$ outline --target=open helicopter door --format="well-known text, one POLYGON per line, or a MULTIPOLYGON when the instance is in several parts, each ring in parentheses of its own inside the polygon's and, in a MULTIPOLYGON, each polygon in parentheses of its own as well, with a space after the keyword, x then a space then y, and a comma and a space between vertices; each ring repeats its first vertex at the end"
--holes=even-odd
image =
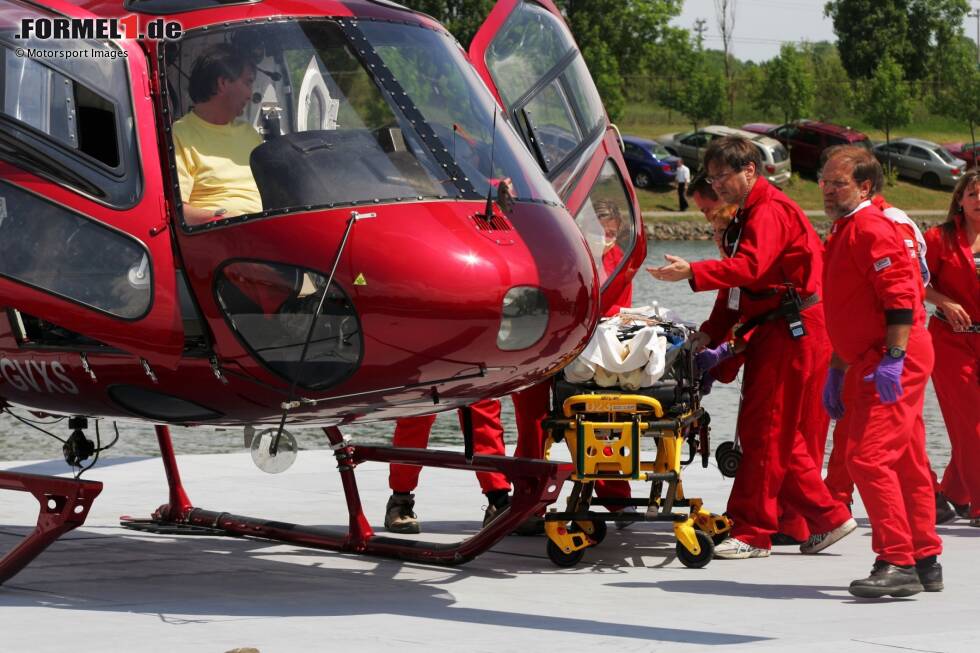
POLYGON ((629 304, 629 286, 647 253, 640 210, 622 152, 618 130, 610 124, 598 92, 576 44, 556 5, 550 0, 499 0, 474 38, 469 51, 469 59, 490 89, 576 220, 593 256, 602 286, 601 310, 629 304))
POLYGON ((153 108, 150 99, 146 58, 136 41, 55 40, 45 41, 15 39, 23 17, 91 18, 90 12, 59 0, 46 3, 57 15, 14 0, 0 0, 0 305, 100 343, 129 352, 157 365, 175 367, 183 348, 183 331, 178 308, 174 261, 157 150, 153 108), (74 57, 59 55, 72 50, 74 57))

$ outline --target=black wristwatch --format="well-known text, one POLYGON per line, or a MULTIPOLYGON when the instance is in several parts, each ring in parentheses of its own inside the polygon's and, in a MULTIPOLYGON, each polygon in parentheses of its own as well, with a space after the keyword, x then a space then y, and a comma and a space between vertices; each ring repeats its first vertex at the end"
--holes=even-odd
POLYGON ((905 357, 906 351, 902 348, 898 346, 892 346, 887 349, 886 353, 889 358, 897 360, 905 357))

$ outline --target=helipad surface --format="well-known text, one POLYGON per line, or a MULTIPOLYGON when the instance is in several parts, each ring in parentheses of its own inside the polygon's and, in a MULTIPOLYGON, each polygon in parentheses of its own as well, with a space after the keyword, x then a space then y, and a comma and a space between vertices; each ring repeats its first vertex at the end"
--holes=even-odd
MULTIPOLYGON (((66 536, 0 589, 0 653, 139 651, 222 652, 251 646, 262 653, 305 651, 600 651, 977 651, 980 566, 976 564, 980 532, 962 520, 939 528, 945 544, 946 591, 902 600, 857 601, 845 591, 849 580, 867 575, 874 557, 862 506, 854 507, 862 528, 821 555, 802 557, 794 547, 778 547, 771 558, 713 562, 701 570, 686 569, 674 557, 674 538, 668 524, 638 524, 610 535, 574 569, 557 569, 545 555, 545 538, 508 537, 489 552, 462 567, 444 568, 231 538, 143 535, 119 528, 119 515, 145 516, 167 498, 160 459, 114 459, 85 476, 106 483, 84 527, 66 536)), ((305 451, 291 470, 273 477, 255 470, 248 454, 182 456, 178 459, 190 499, 201 508, 310 524, 341 526, 347 523, 339 480, 329 451, 305 451)), ((485 502, 471 473, 429 469, 423 472, 416 505, 427 538, 445 540, 477 530, 485 502)), ((0 496, 0 550, 6 551, 34 524, 37 503, 26 493, 2 492, 0 496)), ((358 468, 358 479, 368 516, 379 531, 388 494, 386 466, 368 463, 358 468)), ((691 465, 684 476, 688 494, 704 496, 707 508, 721 512, 731 484, 714 469, 691 465)), ((63 462, 0 464, 0 468, 39 473, 62 473, 63 462)), ((647 491, 646 484, 635 483, 635 492, 647 491)))

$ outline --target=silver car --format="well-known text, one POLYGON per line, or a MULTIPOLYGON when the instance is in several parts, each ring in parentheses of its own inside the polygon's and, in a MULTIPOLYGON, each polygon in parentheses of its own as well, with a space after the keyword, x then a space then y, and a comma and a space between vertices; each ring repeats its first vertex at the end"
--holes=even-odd
POLYGON ((899 175, 920 181, 925 185, 932 187, 954 187, 966 168, 966 162, 953 156, 948 150, 934 142, 912 138, 903 138, 877 145, 873 149, 876 157, 886 168, 890 164, 897 169, 899 175))
POLYGON ((664 135, 656 139, 671 153, 682 158, 687 166, 697 171, 701 166, 704 153, 711 140, 725 136, 739 136, 745 138, 758 147, 762 156, 763 168, 760 172, 771 183, 780 185, 789 180, 791 173, 790 162, 788 152, 780 142, 768 136, 719 125, 711 125, 697 131, 664 135))

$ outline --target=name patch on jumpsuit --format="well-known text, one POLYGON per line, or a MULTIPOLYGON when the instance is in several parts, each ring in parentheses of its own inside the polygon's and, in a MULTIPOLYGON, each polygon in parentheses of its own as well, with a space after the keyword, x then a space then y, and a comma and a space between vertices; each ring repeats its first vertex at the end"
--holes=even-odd
POLYGON ((892 264, 890 257, 885 257, 880 259, 874 263, 874 268, 876 272, 880 272, 888 267, 892 264))

